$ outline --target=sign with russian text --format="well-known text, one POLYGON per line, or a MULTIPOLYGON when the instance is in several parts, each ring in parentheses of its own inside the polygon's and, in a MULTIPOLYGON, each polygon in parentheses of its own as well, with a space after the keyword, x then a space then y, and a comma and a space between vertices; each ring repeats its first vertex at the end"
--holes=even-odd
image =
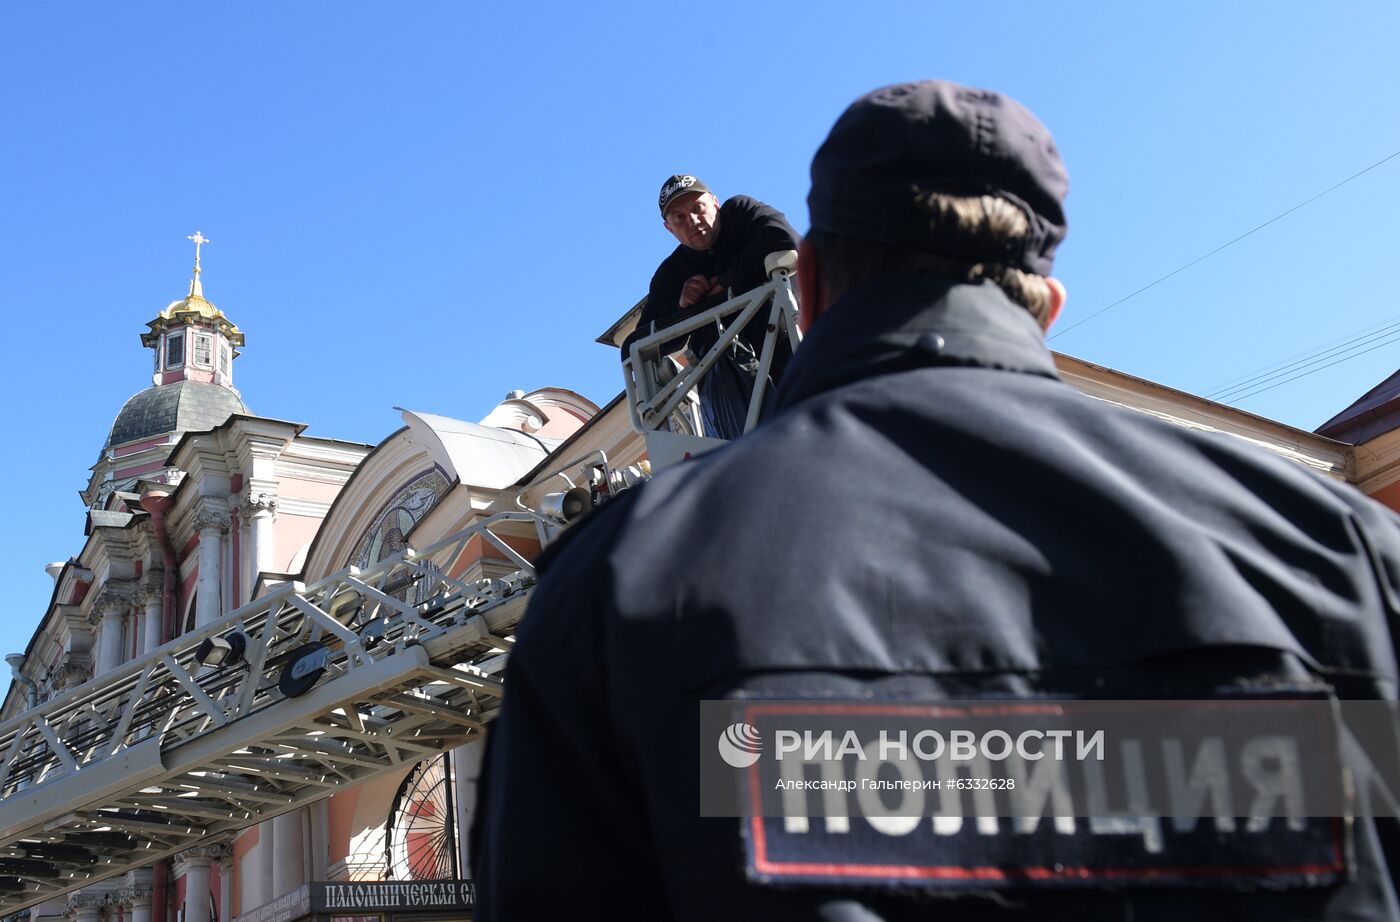
POLYGON ((469 880, 423 880, 419 881, 351 881, 315 882, 310 885, 311 911, 319 913, 360 915, 364 914, 415 911, 471 910, 475 904, 474 882, 469 880))

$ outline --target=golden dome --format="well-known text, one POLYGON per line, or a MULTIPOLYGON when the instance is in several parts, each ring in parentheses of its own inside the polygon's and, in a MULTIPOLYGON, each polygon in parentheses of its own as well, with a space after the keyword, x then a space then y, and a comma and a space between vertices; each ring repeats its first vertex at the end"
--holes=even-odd
POLYGON ((193 314, 199 317, 210 319, 224 318, 223 313, 216 308, 213 304, 199 294, 192 294, 184 298, 171 302, 165 309, 161 311, 158 317, 167 320, 172 320, 182 314, 193 314))
POLYGON ((241 347, 245 341, 244 333, 212 303, 203 297, 197 275, 190 294, 184 298, 170 302, 148 325, 150 332, 141 334, 143 345, 150 347, 154 345, 160 334, 168 328, 193 324, 206 327, 213 326, 226 337, 233 347, 241 347))
POLYGON ((189 325, 213 326, 228 339, 230 345, 236 348, 245 344, 244 334, 211 302, 204 298, 201 280, 200 245, 211 242, 198 231, 186 238, 196 243, 196 255, 189 292, 185 297, 169 303, 148 325, 150 331, 141 335, 142 344, 149 348, 155 346, 161 333, 170 327, 189 325))

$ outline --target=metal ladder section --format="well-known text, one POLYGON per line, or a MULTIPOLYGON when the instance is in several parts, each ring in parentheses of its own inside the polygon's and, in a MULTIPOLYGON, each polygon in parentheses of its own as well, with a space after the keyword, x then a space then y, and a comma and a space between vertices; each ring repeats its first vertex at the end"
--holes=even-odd
POLYGON ((502 525, 541 522, 530 512, 504 512, 419 551, 411 550, 367 569, 348 568, 307 587, 293 583, 0 725, 0 917, 150 863, 214 836, 227 834, 469 741, 495 713, 502 696, 501 669, 534 579, 534 568, 496 533, 502 525), (518 569, 505 578, 462 581, 446 574, 475 540, 492 544, 518 569))
POLYGON ((764 262, 771 281, 704 311, 633 341, 623 361, 626 396, 633 428, 644 435, 652 469, 657 469, 723 445, 726 441, 689 432, 666 431, 672 419, 698 384, 749 323, 767 307, 767 328, 758 361, 755 386, 748 406, 744 433, 752 429, 757 423, 778 338, 786 337, 795 351, 800 342, 793 277, 797 256, 795 251, 772 252, 764 262), (672 374, 661 348, 665 344, 701 328, 714 325, 718 320, 726 324, 724 331, 713 346, 691 366, 672 374))

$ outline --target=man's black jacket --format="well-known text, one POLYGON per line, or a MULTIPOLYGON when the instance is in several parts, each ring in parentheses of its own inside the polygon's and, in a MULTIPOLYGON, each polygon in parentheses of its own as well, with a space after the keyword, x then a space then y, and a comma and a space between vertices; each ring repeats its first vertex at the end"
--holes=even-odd
MULTIPOLYGON (((489 732, 472 856, 483 920, 552 918, 801 919, 1240 919, 1397 918, 1395 821, 1359 818, 1352 828, 1355 878, 1342 886, 1273 891, 1242 885, 1130 887, 1026 883, 999 892, 920 894, 918 888, 785 885, 746 872, 747 836, 741 820, 698 817, 699 747, 697 701, 733 696, 1116 697, 1204 697, 1228 688, 1327 687, 1343 698, 1396 699, 1400 529, 1391 513, 1353 490, 1226 435, 1195 432, 1085 396, 1060 381, 1035 321, 991 284, 961 285, 926 279, 886 279, 855 290, 813 326, 782 382, 779 414, 737 442, 663 473, 600 510, 552 547, 506 670, 506 708, 489 732)), ((1070 853, 1049 850, 1021 857, 1051 868, 1070 853)))
MULTIPOLYGON (((764 260, 770 253, 797 249, 799 237, 781 212, 751 197, 736 195, 725 201, 719 210, 719 234, 710 249, 701 251, 680 244, 660 265, 653 276, 637 328, 643 334, 653 332, 681 319, 686 315, 712 307, 727 299, 727 294, 714 295, 685 311, 680 307, 680 296, 686 280, 697 275, 717 278, 724 289, 737 295, 766 283, 768 278, 764 271, 764 260)), ((758 353, 766 329, 767 313, 761 313, 740 335, 758 353)), ((690 347, 701 356, 717 340, 717 332, 700 329, 690 335, 690 347)), ((662 352, 676 351, 685 344, 683 339, 668 345, 662 352)), ((789 353, 784 349, 778 362, 780 367, 789 353)))

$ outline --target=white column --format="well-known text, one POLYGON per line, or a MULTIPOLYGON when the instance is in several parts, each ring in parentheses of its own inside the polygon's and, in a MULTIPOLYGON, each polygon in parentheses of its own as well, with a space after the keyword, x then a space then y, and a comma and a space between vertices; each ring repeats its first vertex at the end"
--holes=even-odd
POLYGON ((209 907, 210 903, 210 859, 204 855, 202 849, 194 849, 176 855, 178 863, 175 868, 176 878, 183 876, 185 880, 184 922, 211 922, 209 907))
POLYGON ((123 623, 129 601, 123 595, 106 590, 94 603, 93 610, 96 620, 89 621, 97 627, 97 657, 95 675, 99 675, 117 668, 124 661, 123 638, 123 623))
POLYGON ((141 646, 141 653, 149 652, 160 646, 161 640, 163 613, 163 590, 158 588, 148 588, 143 596, 144 602, 143 635, 141 646))
POLYGON ((306 808, 309 816, 309 880, 327 880, 329 825, 329 798, 316 801, 306 808))
POLYGON ((240 913, 245 914, 264 904, 264 889, 259 871, 258 860, 259 854, 258 845, 244 851, 237 861, 238 869, 238 888, 240 913))
POLYGON ((251 600, 255 579, 251 532, 246 514, 240 511, 239 522, 239 564, 238 568, 241 604, 246 604, 251 600))
POLYGON ((256 513, 252 518, 251 529, 255 551, 254 564, 257 574, 275 571, 275 542, 273 526, 275 521, 275 500, 271 506, 256 513))
POLYGON ((220 922, 228 922, 233 918, 232 909, 232 884, 234 872, 233 868, 234 864, 232 847, 230 845, 217 861, 220 872, 220 881, 218 907, 218 915, 220 922))
POLYGON ((249 593, 260 573, 275 571, 276 566, 274 526, 278 501, 274 495, 267 493, 250 494, 240 506, 241 517, 249 523, 249 545, 244 552, 248 559, 250 568, 249 593))
POLYGON ((230 515, 229 524, 224 533, 225 537, 220 543, 220 571, 221 575, 220 596, 220 612, 228 612, 237 607, 232 602, 234 596, 233 587, 237 580, 233 569, 234 563, 232 529, 232 516, 230 515))
POLYGON ((273 891, 277 898, 305 884, 304 869, 305 854, 304 827, 301 807, 275 817, 272 821, 276 855, 273 876, 273 891))
POLYGON ((123 901, 130 906, 129 922, 151 922, 152 890, 152 873, 150 869, 141 869, 129 872, 126 876, 126 885, 122 892, 123 901))
POLYGON ((259 825, 258 866, 259 883, 262 896, 259 905, 270 902, 280 894, 273 887, 275 860, 273 820, 264 820, 259 825))
POLYGON ((199 535, 199 550, 195 626, 199 627, 217 620, 222 613, 220 581, 220 571, 222 560, 222 537, 228 527, 228 520, 226 516, 205 513, 196 521, 195 526, 199 535))

